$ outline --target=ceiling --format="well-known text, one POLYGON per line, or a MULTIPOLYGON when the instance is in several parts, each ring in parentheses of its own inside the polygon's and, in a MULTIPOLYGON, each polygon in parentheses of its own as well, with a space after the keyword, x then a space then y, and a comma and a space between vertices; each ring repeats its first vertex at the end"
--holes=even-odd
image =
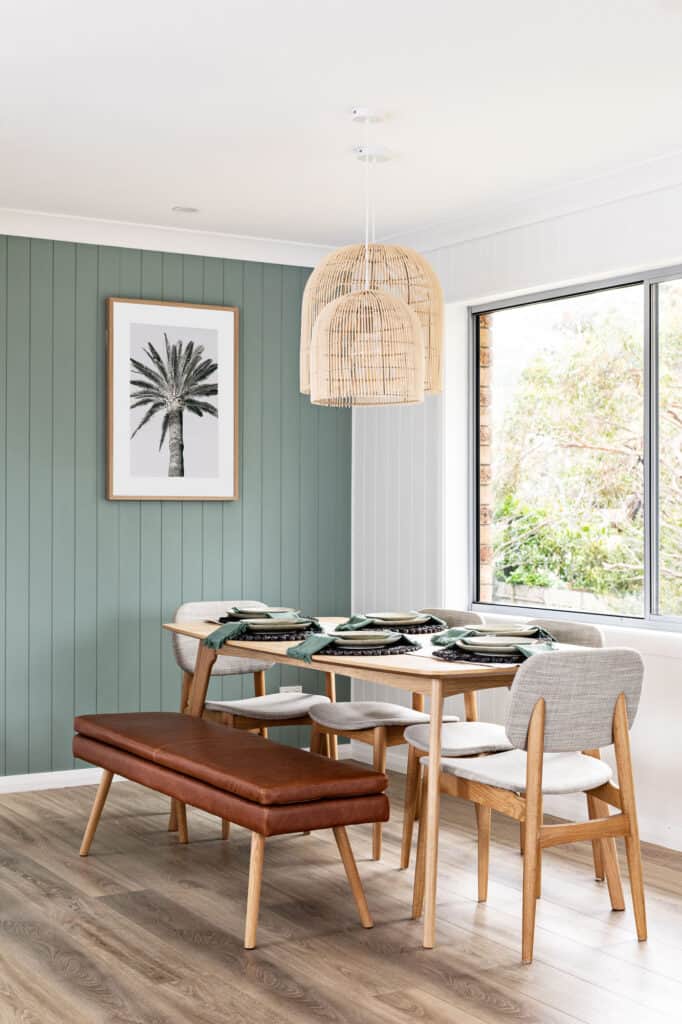
POLYGON ((403 0, 117 0, 115 7, 86 0, 0 0, 0 207, 332 245, 358 239, 363 230, 362 169, 350 150, 363 136, 348 114, 355 103, 387 111, 388 119, 375 129, 375 140, 388 147, 395 158, 375 169, 377 236, 405 235, 425 226, 458 222, 628 168, 650 168, 682 153, 681 90, 682 0, 573 0, 569 5, 537 0, 421 0, 409 4, 403 0), (193 215, 170 212, 177 204, 199 207, 193 215))

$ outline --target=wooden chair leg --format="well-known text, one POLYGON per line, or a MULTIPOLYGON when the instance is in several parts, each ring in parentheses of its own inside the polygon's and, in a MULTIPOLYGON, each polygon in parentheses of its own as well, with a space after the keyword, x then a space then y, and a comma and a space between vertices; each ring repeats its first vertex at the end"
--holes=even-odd
POLYGON ((249 949, 255 948, 260 902, 265 846, 265 837, 259 833, 252 833, 250 859, 244 944, 244 948, 249 949))
MULTIPOLYGON (((373 753, 373 767, 378 771, 385 772, 386 768, 386 731, 385 727, 379 727, 374 730, 373 753)), ((382 823, 376 821, 373 826, 372 856, 374 860, 380 860, 382 849, 382 823)))
POLYGON ((266 739, 268 738, 268 727, 266 726, 262 726, 258 731, 260 736, 266 739))
POLYGON ((419 788, 420 752, 409 743, 404 808, 400 869, 406 869, 409 865, 419 788))
POLYGON ((519 852, 522 857, 524 855, 525 847, 525 822, 521 821, 519 823, 519 852))
POLYGON ((189 841, 187 821, 186 810, 186 805, 180 801, 176 800, 176 809, 178 824, 178 839, 180 844, 187 844, 189 841))
MULTIPOLYGON (((325 673, 325 683, 326 695, 331 702, 336 702, 336 682, 334 673, 325 673)), ((330 755, 333 760, 338 760, 338 737, 335 735, 330 735, 330 755)))
POLYGON ((544 700, 540 699, 535 706, 529 725, 527 752, 526 809, 523 878, 522 962, 527 964, 532 962, 534 939, 537 896, 537 884, 539 853, 539 833, 542 814, 542 777, 545 709, 544 700))
POLYGON ((343 862, 347 877, 357 908, 360 921, 364 928, 373 928, 373 921, 368 908, 363 888, 345 826, 334 827, 333 832, 340 855, 343 862))
POLYGON ((629 737, 629 730, 625 697, 623 693, 618 698, 614 719, 614 740, 618 778, 623 812, 628 816, 630 828, 624 838, 625 842, 635 921, 639 941, 645 941, 647 937, 647 924, 639 832, 629 737))
MULTIPOLYGON (((615 839, 611 838, 606 838, 592 842, 595 877, 598 881, 606 880, 612 909, 616 911, 623 911, 625 906, 615 839)), ((608 804, 588 794, 586 794, 589 819, 608 817, 611 811, 608 804)), ((585 750, 586 755, 600 759, 600 750, 585 750)))
POLYGON ((491 808, 479 804, 475 804, 477 823, 478 860, 478 902, 487 902, 488 890, 489 860, 492 812, 491 808))
POLYGON ((105 769, 103 771, 94 802, 83 837, 80 849, 80 856, 84 857, 88 856, 89 852, 110 788, 113 777, 113 773, 105 769))
MULTIPOLYGON (((603 882, 605 878, 605 874, 602 850, 602 841, 598 839, 592 842, 592 848, 595 880, 603 882)), ((594 820, 600 816, 597 806, 597 801, 588 794, 586 797, 588 814, 589 820, 594 820)))
POLYGON ((224 840, 228 840, 230 835, 230 821, 226 819, 221 819, 222 839, 224 840))
MULTIPOLYGON (((423 814, 419 820, 417 849, 413 893, 412 916, 414 920, 421 917, 423 912, 425 885, 425 860, 426 826, 423 814)), ((421 806, 425 807, 426 801, 427 777, 425 775, 420 787, 421 793, 421 806)))
POLYGON ((310 749, 311 753, 321 754, 324 740, 324 734, 319 730, 313 721, 311 728, 310 739, 310 749))
POLYGON ((324 755, 328 758, 331 758, 332 745, 331 744, 331 735, 328 733, 324 733, 323 736, 324 745, 323 750, 324 755))

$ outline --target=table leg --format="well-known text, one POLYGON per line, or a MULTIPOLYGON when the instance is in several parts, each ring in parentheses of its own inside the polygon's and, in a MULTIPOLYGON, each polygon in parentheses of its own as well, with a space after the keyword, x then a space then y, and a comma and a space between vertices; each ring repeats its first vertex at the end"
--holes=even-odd
MULTIPOLYGON (((217 653, 200 642, 193 676, 185 675, 183 679, 183 700, 186 686, 188 690, 186 713, 194 717, 201 717, 202 715, 210 678, 211 670, 217 658, 217 653)), ((175 799, 171 803, 171 818, 169 825, 169 830, 174 831, 170 826, 174 825, 179 833, 179 839, 181 843, 187 843, 188 839, 185 804, 175 799)))
POLYGON ((188 714, 194 717, 201 717, 203 712, 206 697, 212 668, 217 658, 217 652, 200 642, 189 695, 188 708, 188 714))
POLYGON ((421 810, 426 816, 425 824, 426 828, 425 857, 426 864, 425 889, 425 906, 423 944, 424 948, 433 948, 435 940, 439 824, 440 804, 440 777, 441 737, 443 710, 443 684, 441 679, 433 679, 431 691, 428 778, 428 784, 426 808, 421 810))

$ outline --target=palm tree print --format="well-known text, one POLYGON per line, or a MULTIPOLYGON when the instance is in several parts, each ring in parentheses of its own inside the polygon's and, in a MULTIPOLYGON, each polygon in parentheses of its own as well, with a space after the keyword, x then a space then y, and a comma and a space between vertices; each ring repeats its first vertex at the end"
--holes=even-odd
POLYGON ((183 418, 186 411, 201 417, 205 414, 218 417, 216 405, 204 399, 218 395, 218 382, 208 380, 217 370, 217 363, 209 358, 203 358, 204 347, 191 341, 185 346, 181 340, 171 344, 164 331, 165 359, 150 341, 144 350, 148 363, 143 362, 131 357, 131 409, 147 406, 145 414, 131 436, 131 440, 157 413, 162 415, 159 451, 168 435, 169 453, 168 477, 181 477, 185 476, 184 461, 183 418))

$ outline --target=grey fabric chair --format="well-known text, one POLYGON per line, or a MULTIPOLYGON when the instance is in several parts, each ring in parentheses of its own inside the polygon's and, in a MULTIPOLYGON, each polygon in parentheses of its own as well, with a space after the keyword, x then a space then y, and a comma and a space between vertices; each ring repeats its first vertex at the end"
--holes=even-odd
MULTIPOLYGON (((236 728, 257 729, 262 735, 267 736, 267 725, 296 724, 310 724, 308 712, 315 704, 328 703, 328 697, 314 694, 266 694, 264 673, 275 663, 246 658, 222 657, 217 659, 211 673, 212 677, 250 674, 254 675, 254 696, 235 700, 207 700, 205 704, 206 717, 221 716, 221 720, 236 728)), ((187 602, 178 608, 173 621, 182 622, 197 620, 218 619, 234 604, 255 609, 267 607, 263 602, 237 599, 220 601, 187 602)), ((173 649, 176 660, 183 673, 181 711, 186 705, 199 643, 196 639, 173 634, 173 649)))
MULTIPOLYGON (((599 842, 613 910, 625 909, 614 838, 621 835, 625 840, 637 933, 640 942, 647 938, 646 917, 636 805, 628 734, 636 716, 642 687, 643 663, 639 653, 625 649, 587 649, 536 654, 522 665, 515 676, 505 730, 513 749, 481 758, 443 758, 441 762, 441 791, 476 803, 479 844, 479 900, 486 900, 491 809, 525 823, 523 897, 522 962, 532 962, 537 895, 543 848, 584 840, 599 842), (596 801, 599 816, 588 822, 544 825, 541 803, 545 794, 584 792, 596 801), (613 785, 611 767, 598 758, 598 749, 614 743, 619 787, 613 785), (583 750, 597 751, 597 756, 586 756, 583 750), (620 812, 609 817, 609 805, 620 812)), ((414 917, 421 915, 424 871, 423 834, 421 822, 413 908, 414 917)))
POLYGON ((538 626, 552 634, 558 643, 595 648, 600 648, 604 646, 604 639, 603 632, 595 625, 571 621, 544 619, 530 619, 527 624, 538 626))
MULTIPOLYGON (((385 771, 387 748, 405 743, 404 732, 406 726, 426 724, 430 718, 424 711, 423 694, 412 694, 412 708, 386 702, 351 701, 311 709, 310 716, 315 724, 311 745, 320 743, 315 737, 317 732, 336 737, 341 736, 369 744, 373 747, 373 766, 380 771, 385 771)), ((439 616, 450 626, 482 623, 482 617, 474 613, 443 609, 421 609, 422 612, 439 616)), ((419 794, 418 776, 419 761, 417 756, 412 769, 412 774, 408 773, 406 789, 406 813, 412 814, 412 822, 418 811, 417 803, 419 794)), ((380 859, 382 844, 382 825, 378 823, 373 826, 372 856, 376 860, 380 859)), ((458 722, 457 716, 447 716, 445 722, 458 722)), ((468 695, 475 701, 475 694, 468 695)))
MULTIPOLYGON (((310 725, 309 711, 314 705, 330 702, 328 697, 315 694, 266 693, 265 673, 275 663, 247 658, 219 657, 214 663, 211 676, 231 676, 243 674, 254 674, 254 697, 231 700, 206 700, 203 717, 218 721, 230 727, 258 732, 267 738, 269 725, 310 725)), ((259 601, 236 599, 226 599, 219 601, 186 602, 178 608, 174 617, 175 622, 216 620, 235 604, 246 608, 261 609, 268 606, 259 601)), ((175 659, 182 672, 180 711, 184 712, 187 706, 199 644, 199 640, 173 633, 172 638, 175 659)), ((176 802, 172 801, 169 822, 169 831, 177 831, 178 821, 176 802)), ((229 822, 223 820, 222 827, 223 838, 229 838, 229 822)))

